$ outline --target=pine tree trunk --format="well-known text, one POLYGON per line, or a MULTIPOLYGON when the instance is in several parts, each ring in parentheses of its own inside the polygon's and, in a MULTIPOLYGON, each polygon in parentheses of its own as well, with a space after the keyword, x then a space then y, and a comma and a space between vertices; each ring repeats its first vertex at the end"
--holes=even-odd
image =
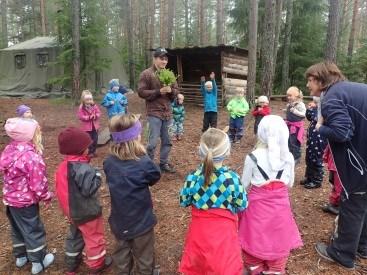
POLYGON ((148 66, 151 61, 151 49, 153 49, 154 45, 154 40, 155 34, 154 36, 155 10, 155 0, 149 0, 148 9, 148 15, 147 17, 148 19, 146 28, 147 32, 147 43, 145 49, 145 56, 146 66, 148 66))
POLYGON ((347 10, 348 5, 347 5, 349 0, 341 0, 340 4, 340 8, 342 11, 340 15, 339 24, 339 28, 337 42, 337 49, 339 53, 341 52, 345 52, 344 44, 343 41, 344 41, 343 39, 345 31, 345 25, 348 9, 347 10))
POLYGON ((125 7, 125 18, 126 22, 125 22, 127 30, 128 53, 128 57, 129 77, 129 85, 133 90, 135 86, 135 72, 134 57, 134 53, 133 32, 133 17, 132 0, 125 0, 127 5, 125 7))
POLYGON ((276 0, 275 17, 275 36, 274 40, 273 57, 273 73, 272 71, 273 77, 275 74, 277 61, 279 44, 279 40, 281 25, 282 20, 280 19, 282 18, 283 0, 276 0))
POLYGON ((204 46, 207 42, 207 29, 205 28, 206 24, 205 9, 206 5, 205 4, 207 0, 198 0, 198 8, 197 12, 198 16, 198 32, 199 42, 199 46, 204 46))
POLYGON ((45 6, 45 0, 40 0, 40 7, 41 23, 42 35, 45 36, 46 36, 47 32, 46 27, 46 23, 45 6))
POLYGON ((359 2, 358 0, 354 0, 353 11, 351 27, 351 30, 349 38, 348 48, 347 55, 349 64, 352 60, 352 57, 353 53, 355 36, 356 28, 356 22, 358 14, 358 10, 359 2))
POLYGON ((171 0, 168 4, 167 11, 168 9, 167 22, 168 20, 167 25, 167 47, 170 48, 172 47, 173 35, 173 27, 174 23, 175 13, 176 7, 175 9, 176 1, 177 0, 171 0))
POLYGON ((79 101, 81 93, 80 88, 80 27, 81 9, 80 0, 72 0, 71 4, 72 14, 72 38, 73 60, 73 79, 72 92, 73 98, 75 103, 79 101))
POLYGON ((166 0, 160 0, 160 46, 162 47, 166 47, 167 45, 167 5, 166 0))
POLYGON ((188 46, 189 44, 189 0, 184 0, 185 16, 185 46, 188 46))
POLYGON ((1 18, 2 26, 1 31, 2 29, 1 36, 1 41, 0 48, 7 48, 8 46, 8 36, 7 17, 7 0, 1 0, 0 11, 1 9, 1 18))
POLYGON ((331 62, 336 63, 337 50, 337 46, 339 19, 339 7, 340 5, 339 0, 329 0, 329 7, 328 26, 326 42, 325 56, 325 60, 331 62))
POLYGON ((274 2, 271 0, 265 0, 265 9, 264 22, 265 26, 264 31, 264 38, 262 48, 263 46, 262 55, 262 71, 261 90, 264 94, 270 97, 272 93, 273 82, 274 46, 275 25, 274 18, 274 2))
POLYGON ((32 28, 31 34, 32 38, 36 36, 37 36, 37 25, 38 19, 36 15, 35 8, 35 1, 32 0, 31 3, 32 17, 30 21, 31 21, 31 27, 32 25, 31 30, 32 28))
POLYGON ((282 73, 282 77, 281 88, 283 92, 288 88, 290 84, 289 77, 289 59, 290 49, 291 37, 292 29, 293 7, 293 0, 287 0, 287 10, 285 28, 284 42, 283 49, 282 73))
POLYGON ((217 9, 216 14, 217 12, 216 29, 216 40, 217 44, 224 44, 224 0, 217 0, 217 9))
POLYGON ((257 49, 257 32, 258 10, 258 4, 257 0, 249 0, 249 33, 248 56, 248 73, 247 82, 247 100, 250 104, 254 103, 255 92, 256 80, 256 71, 257 49))

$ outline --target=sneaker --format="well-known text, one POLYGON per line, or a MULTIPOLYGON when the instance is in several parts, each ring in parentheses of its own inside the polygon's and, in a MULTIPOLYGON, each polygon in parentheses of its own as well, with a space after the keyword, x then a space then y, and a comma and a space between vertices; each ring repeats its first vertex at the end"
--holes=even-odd
POLYGON ((357 251, 357 256, 362 259, 367 259, 367 251, 357 251))
POLYGON ((44 258, 42 264, 37 262, 33 262, 32 265, 31 274, 38 274, 40 273, 54 262, 54 256, 52 253, 48 253, 44 258))
POLYGON ((113 261, 111 256, 106 256, 105 259, 104 264, 100 267, 96 269, 90 270, 90 271, 89 275, 97 275, 102 274, 102 272, 109 268, 112 264, 113 261))
POLYGON ((161 163, 160 168, 162 173, 176 173, 176 170, 169 164, 167 163, 162 165, 161 163))
POLYGON ((25 257, 20 257, 16 258, 16 267, 21 268, 27 264, 28 260, 28 258, 24 256, 25 257))
POLYGON ((335 206, 331 204, 327 204, 323 206, 322 209, 324 212, 334 214, 334 215, 338 215, 339 213, 339 207, 337 206, 335 206))
POLYGON ((300 181, 300 185, 304 185, 309 182, 308 178, 305 178, 300 181))
POLYGON ((321 186, 321 184, 319 183, 315 183, 311 181, 309 182, 304 184, 304 188, 309 189, 313 189, 320 188, 321 186))
POLYGON ((320 243, 322 242, 318 243, 317 243, 315 247, 316 252, 320 255, 319 256, 328 261, 336 263, 340 265, 347 270, 355 270, 355 267, 354 262, 352 266, 346 266, 342 264, 335 260, 328 254, 327 249, 328 246, 324 243, 320 243))

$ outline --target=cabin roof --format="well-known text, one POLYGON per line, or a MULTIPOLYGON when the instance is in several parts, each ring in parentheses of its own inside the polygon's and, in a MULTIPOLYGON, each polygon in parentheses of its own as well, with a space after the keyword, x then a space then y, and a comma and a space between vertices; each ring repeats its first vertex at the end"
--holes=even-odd
POLYGON ((35 49, 49 48, 53 48, 57 46, 57 39, 54 37, 45 36, 47 37, 36 37, 32 39, 13 45, 7 48, 0 50, 3 51, 24 50, 35 49))
POLYGON ((228 45, 220 44, 222 45, 210 46, 201 47, 197 46, 192 46, 180 48, 177 48, 167 49, 168 53, 172 55, 196 54, 202 54, 219 53, 223 51, 225 52, 232 53, 237 53, 241 55, 248 55, 248 50, 244 48, 237 47, 232 45, 228 45))

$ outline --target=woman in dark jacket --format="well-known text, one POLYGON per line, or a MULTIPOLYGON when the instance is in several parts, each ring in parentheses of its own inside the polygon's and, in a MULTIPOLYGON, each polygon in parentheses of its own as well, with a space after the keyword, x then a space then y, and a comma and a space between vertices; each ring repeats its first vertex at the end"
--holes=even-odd
POLYGON ((330 261, 336 262, 348 269, 354 269, 356 256, 367 259, 367 145, 365 136, 367 131, 367 84, 348 82, 335 64, 331 63, 320 63, 312 66, 306 71, 307 85, 312 96, 321 96, 321 115, 316 126, 319 133, 328 139, 334 159, 337 171, 341 181, 343 189, 341 196, 337 234, 331 244, 320 243, 316 244, 316 250, 320 256, 330 261))

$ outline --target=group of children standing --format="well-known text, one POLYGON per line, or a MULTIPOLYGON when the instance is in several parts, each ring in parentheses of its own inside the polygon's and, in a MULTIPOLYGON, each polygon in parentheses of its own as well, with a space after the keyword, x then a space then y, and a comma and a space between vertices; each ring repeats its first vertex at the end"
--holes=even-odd
MULTIPOLYGON (((279 116, 270 115, 269 100, 264 96, 259 97, 252 113, 255 117, 254 131, 257 135, 258 141, 254 151, 246 157, 242 177, 224 165, 224 161, 230 157, 231 143, 237 143, 243 135, 244 117, 249 111, 249 106, 244 97, 244 91, 239 89, 227 106, 230 116, 229 134, 215 128, 217 124, 217 88, 213 72, 208 82, 201 78, 201 91, 204 97, 204 110, 203 133, 199 146, 199 155, 202 161, 198 168, 188 175, 180 192, 180 204, 185 207, 191 206, 192 216, 179 269, 183 274, 205 274, 211 272, 221 274, 242 274, 244 266, 252 274, 284 274, 287 259, 291 250, 303 245, 292 214, 288 192, 294 181, 294 166, 299 159, 304 116, 312 120, 308 133, 309 138, 316 133, 312 129, 317 107, 311 103, 307 112, 299 89, 292 87, 287 91, 288 101, 285 121, 279 116), (241 250, 245 256, 243 265, 241 250)), ((160 168, 149 158, 141 141, 142 126, 137 115, 127 114, 127 98, 118 91, 119 84, 117 80, 112 80, 108 91, 101 104, 107 108, 109 119, 109 128, 112 139, 110 154, 104 162, 103 167, 111 198, 110 228, 116 239, 114 258, 116 269, 123 274, 130 274, 134 267, 134 258, 141 274, 158 274, 154 258, 154 227, 156 223, 149 187, 158 182, 161 176, 160 168)), ((97 132, 101 113, 89 91, 83 91, 77 115, 81 122, 81 128, 67 127, 58 136, 59 152, 65 157, 56 170, 56 194, 63 213, 70 222, 69 232, 65 241, 65 265, 69 275, 75 274, 83 258, 91 274, 99 274, 112 264, 112 258, 107 255, 101 205, 98 199, 98 190, 102 182, 101 172, 88 163, 95 154, 97 132)), ((20 268, 26 265, 28 261, 32 263, 32 274, 38 274, 54 262, 54 255, 47 252, 45 229, 39 215, 39 202, 44 201, 47 208, 53 196, 48 188, 40 128, 29 107, 22 105, 17 108, 18 118, 8 119, 5 125, 6 134, 12 139, 1 154, 0 169, 4 174, 4 200, 11 229, 16 266, 20 268)), ((304 185, 313 188, 318 187, 321 168, 322 151, 312 151, 310 141, 306 153, 307 170, 304 185)), ((184 117, 183 96, 178 95, 172 106, 174 118, 172 135, 178 140, 182 138, 184 117)), ((331 205, 337 204, 337 184, 330 200, 331 205)), ((326 155, 328 163, 332 166, 332 156, 326 155)), ((333 182, 337 182, 337 173, 333 173, 333 182)))

